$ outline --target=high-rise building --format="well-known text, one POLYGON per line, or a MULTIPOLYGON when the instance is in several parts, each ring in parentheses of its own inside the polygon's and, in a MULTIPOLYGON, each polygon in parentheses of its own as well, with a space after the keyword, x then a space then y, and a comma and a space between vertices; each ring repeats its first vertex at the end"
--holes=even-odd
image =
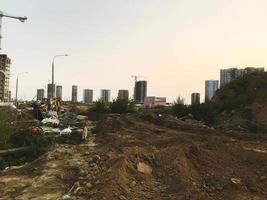
POLYGON ((83 92, 83 102, 86 103, 92 103, 93 101, 93 90, 89 89, 84 89, 83 92))
POLYGON ((260 72, 264 72, 264 68, 260 68, 248 67, 247 68, 241 69, 235 68, 221 69, 220 72, 220 85, 221 87, 233 81, 234 80, 241 78, 245 75, 248 74, 256 73, 260 72))
POLYGON ((128 99, 129 97, 129 91, 127 90, 119 90, 118 93, 118 98, 124 99, 124 98, 128 99))
MULTIPOLYGON (((238 76, 237 78, 238 72, 239 70, 236 68, 230 68, 228 69, 221 69, 220 72, 220 85, 223 86, 238 78, 238 76)), ((241 76, 241 73, 240 74, 241 76)))
POLYGON ((44 93, 45 93, 44 89, 37 89, 37 101, 42 101, 44 98, 44 93))
POLYGON ((205 101, 208 101, 212 99, 212 98, 215 94, 219 87, 219 81, 217 80, 206 80, 205 83, 205 101))
POLYGON ((265 71, 264 67, 254 68, 256 67, 247 67, 244 69, 244 73, 247 74, 256 73, 260 73, 265 71))
POLYGON ((111 91, 107 89, 102 89, 101 92, 101 100, 105 102, 110 102, 110 95, 111 91))
POLYGON ((11 95, 11 91, 9 91, 9 98, 8 102, 11 102, 12 100, 11 95))
POLYGON ((192 93, 191 96, 191 105, 200 104, 200 93, 192 93))
POLYGON ((134 99, 135 103, 143 104, 144 102, 144 100, 147 95, 147 81, 137 81, 135 82, 134 95, 134 99))
POLYGON ((60 98, 58 99, 62 100, 62 86, 58 85, 56 87, 56 98, 60 98))
POLYGON ((53 89, 53 94, 55 94, 55 84, 52 85, 50 82, 47 86, 47 97, 48 99, 52 99, 52 91, 53 89))
POLYGON ((10 73, 10 69, 11 61, 6 54, 0 54, 0 101, 7 102, 9 101, 9 85, 10 73))
POLYGON ((72 102, 74 103, 78 102, 78 86, 74 85, 72 87, 72 102))

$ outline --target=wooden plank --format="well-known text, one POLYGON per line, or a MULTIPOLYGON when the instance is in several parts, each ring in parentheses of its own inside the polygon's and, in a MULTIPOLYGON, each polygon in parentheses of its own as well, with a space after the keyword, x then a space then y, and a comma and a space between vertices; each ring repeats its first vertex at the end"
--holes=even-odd
POLYGON ((0 156, 3 156, 16 153, 26 151, 28 151, 32 149, 32 147, 28 146, 26 147, 14 148, 12 149, 0 150, 0 156))

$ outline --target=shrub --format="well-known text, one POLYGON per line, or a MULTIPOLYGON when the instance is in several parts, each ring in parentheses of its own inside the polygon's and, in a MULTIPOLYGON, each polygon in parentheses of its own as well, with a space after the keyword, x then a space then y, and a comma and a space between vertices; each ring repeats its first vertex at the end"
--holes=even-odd
POLYGON ((42 135, 34 135, 30 133, 26 130, 20 130, 16 132, 10 137, 9 143, 10 142, 13 146, 14 147, 18 147, 29 146, 33 147, 33 149, 37 151, 41 151, 44 149, 45 149, 50 146, 53 142, 52 140, 47 137, 45 137, 42 135))
POLYGON ((176 117, 181 117, 185 116, 190 113, 190 111, 189 107, 184 104, 184 99, 180 97, 178 97, 174 103, 172 105, 172 111, 173 115, 178 116, 176 117))
POLYGON ((104 112, 102 113, 108 112, 110 111, 109 107, 109 103, 105 102, 102 100, 98 100, 92 107, 90 110, 94 112, 104 112))
POLYGON ((9 124, 6 122, 0 121, 0 150, 1 148, 5 148, 9 147, 9 146, 8 142, 13 132, 13 127, 9 124))
POLYGON ((12 126, 11 122, 15 120, 11 118, 10 117, 7 113, 9 111, 3 112, 5 111, 0 111, 0 149, 3 148, 8 148, 9 146, 8 142, 14 130, 14 126, 12 126))
POLYGON ((127 98, 117 98, 117 99, 110 103, 110 111, 113 113, 117 113, 121 114, 122 113, 126 113, 135 112, 135 103, 131 100, 130 100, 127 98))
POLYGON ((190 111, 196 120, 202 121, 209 125, 215 124, 219 115, 218 109, 216 107, 212 102, 205 102, 205 103, 193 105, 191 105, 190 110, 190 111))

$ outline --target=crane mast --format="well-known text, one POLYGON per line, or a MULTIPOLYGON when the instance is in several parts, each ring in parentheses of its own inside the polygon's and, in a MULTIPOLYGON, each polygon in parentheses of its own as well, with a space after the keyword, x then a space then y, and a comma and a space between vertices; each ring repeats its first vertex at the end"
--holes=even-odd
POLYGON ((2 18, 5 17, 9 18, 16 19, 23 23, 24 22, 27 20, 27 17, 23 16, 25 17, 16 16, 5 13, 1 11, 0 12, 0 49, 1 51, 1 47, 2 33, 1 35, 2 31, 2 18))

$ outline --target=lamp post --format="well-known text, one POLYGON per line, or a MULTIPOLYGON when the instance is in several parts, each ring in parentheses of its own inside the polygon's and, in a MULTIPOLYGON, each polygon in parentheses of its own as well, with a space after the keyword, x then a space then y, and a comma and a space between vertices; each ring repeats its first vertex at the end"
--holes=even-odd
POLYGON ((56 58, 59 57, 68 56, 68 54, 63 54, 65 55, 58 55, 54 56, 52 63, 52 94, 51 92, 52 96, 51 94, 53 100, 54 97, 54 88, 55 90, 54 85, 54 63, 56 58))
POLYGON ((16 90, 15 103, 16 108, 17 106, 17 102, 18 98, 17 100, 18 92, 18 81, 19 75, 26 74, 28 74, 28 72, 22 72, 17 74, 16 83, 16 90))

